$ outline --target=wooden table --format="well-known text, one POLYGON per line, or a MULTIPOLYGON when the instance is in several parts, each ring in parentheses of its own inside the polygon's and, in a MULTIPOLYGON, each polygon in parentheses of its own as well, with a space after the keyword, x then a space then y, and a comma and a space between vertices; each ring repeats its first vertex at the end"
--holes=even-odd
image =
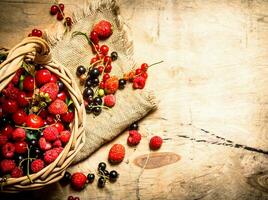
MULTIPOLYGON (((217 199, 221 200, 228 199, 268 199, 268 133, 268 35, 268 2, 261 0, 226 0, 220 1, 208 0, 204 1, 186 0, 146 0, 119 0, 121 14, 131 29, 135 47, 135 57, 138 62, 152 62, 164 60, 164 64, 159 65, 150 70, 148 88, 155 90, 156 95, 159 101, 159 109, 147 117, 139 124, 144 137, 140 145, 136 148, 127 148, 127 159, 117 167, 108 167, 116 170, 121 174, 118 182, 108 185, 102 191, 96 187, 96 182, 80 193, 74 191, 71 195, 80 196, 81 199, 134 199, 217 199), (161 135, 164 139, 164 143, 160 151, 151 153, 148 149, 148 140, 152 134, 161 135), (140 166, 144 165, 147 153, 150 153, 150 158, 144 170, 140 166)), ((0 5, 0 42, 2 46, 10 47, 18 42, 34 27, 44 28, 56 24, 56 20, 48 15, 50 4, 43 0, 38 1, 1 0, 0 5)), ((125 143, 128 134, 124 133, 109 144, 101 148, 87 161, 87 165, 79 166, 79 170, 90 170, 95 169, 98 163, 106 159, 109 148, 115 142, 125 143)), ((82 0, 65 0, 66 10, 76 7, 82 0)), ((60 190, 55 190, 54 186, 47 189, 50 199, 54 199, 60 190)), ((39 194, 26 193, 24 196, 41 199, 39 194)), ((62 194, 62 199, 66 199, 69 194, 62 194)), ((11 196, 4 196, 0 199, 11 199, 11 196)), ((15 199, 25 199, 22 194, 15 199)))

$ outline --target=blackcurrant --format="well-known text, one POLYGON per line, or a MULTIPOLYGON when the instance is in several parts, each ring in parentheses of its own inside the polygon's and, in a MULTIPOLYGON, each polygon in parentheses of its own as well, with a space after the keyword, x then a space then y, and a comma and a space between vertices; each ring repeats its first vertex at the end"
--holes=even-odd
POLYGON ((129 130, 137 130, 139 127, 137 122, 134 122, 134 123, 130 125, 129 130))
POLYGON ((126 80, 124 79, 119 79, 119 89, 124 89, 126 84, 126 80))
POLYGON ((89 104, 85 106, 86 112, 88 114, 92 113, 93 109, 92 105, 93 106, 92 104, 89 104))
POLYGON ((99 70, 97 68, 93 68, 90 72, 90 76, 93 80, 93 78, 97 78, 100 74, 99 70))
POLYGON ((99 84, 99 79, 98 78, 94 78, 93 80, 92 78, 92 83, 94 87, 98 86, 99 84))
POLYGON ((85 83, 85 87, 92 87, 93 85, 92 80, 91 79, 87 79, 85 83))
POLYGON ((91 173, 90 172, 87 176, 88 182, 91 183, 94 181, 95 177, 95 175, 91 173))
POLYGON ((106 168, 106 163, 102 162, 100 162, 98 166, 98 170, 104 171, 106 168))
POLYGON ((62 91, 64 89, 64 85, 62 81, 58 80, 57 82, 58 88, 59 86, 59 91, 62 91))
POLYGON ((89 97, 94 95, 94 91, 90 88, 88 87, 84 89, 83 94, 83 98, 85 99, 89 98, 89 97))
POLYGON ((117 171, 113 170, 109 173, 109 180, 113 182, 117 180, 119 173, 118 175, 117 171))
POLYGON ((38 144, 37 140, 33 139, 31 140, 30 141, 30 145, 34 147, 38 146, 38 144))
POLYGON ((94 115, 97 116, 101 113, 102 109, 101 107, 94 107, 93 110, 94 115))
POLYGON ((101 177, 98 179, 98 186, 99 188, 103 188, 105 186, 105 182, 106 182, 105 178, 101 177))
POLYGON ((102 103, 102 98, 100 97, 95 97, 93 101, 94 104, 97 105, 101 105, 102 103))
POLYGON ((76 71, 76 75, 79 76, 80 76, 86 72, 86 68, 83 66, 78 66, 76 71))
POLYGON ((63 182, 69 182, 71 179, 71 173, 70 173, 66 171, 64 174, 63 178, 62 179, 63 182))
POLYGON ((115 52, 112 52, 110 56, 112 60, 113 61, 117 60, 118 56, 117 52, 113 51, 115 52))
POLYGON ((108 170, 104 170, 103 173, 105 176, 109 177, 109 171, 108 170))

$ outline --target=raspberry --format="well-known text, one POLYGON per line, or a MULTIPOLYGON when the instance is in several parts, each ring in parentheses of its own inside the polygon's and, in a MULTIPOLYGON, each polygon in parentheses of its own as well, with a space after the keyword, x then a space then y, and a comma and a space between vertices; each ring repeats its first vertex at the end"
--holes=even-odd
POLYGON ((11 158, 13 157, 15 152, 15 148, 14 144, 13 144, 9 142, 7 143, 4 145, 3 144, 2 151, 2 155, 6 158, 11 158))
POLYGON ((11 175, 11 177, 14 178, 18 178, 23 176, 23 170, 21 168, 17 167, 16 167, 12 170, 11 175))
POLYGON ((42 136, 39 140, 39 146, 41 150, 45 151, 51 149, 52 146, 51 143, 47 142, 45 138, 43 137, 42 136))
POLYGON ((49 113, 56 115, 59 114, 64 114, 68 112, 68 107, 66 103, 60 99, 56 99, 56 100, 52 102, 48 108, 49 113))
POLYGON ((104 98, 104 105, 109 107, 113 107, 115 105, 116 101, 116 97, 112 94, 108 95, 107 94, 104 98))
POLYGON ((61 132, 60 133, 60 138, 61 142, 65 144, 68 143, 69 139, 70 139, 71 135, 70 131, 66 130, 61 132))
POLYGON ((14 100, 18 100, 17 99, 19 93, 19 89, 15 87, 14 86, 12 83, 9 83, 5 89, 3 89, 2 93, 4 94, 6 98, 14 100))
POLYGON ((31 168, 32 172, 36 173, 40 171, 44 168, 45 165, 43 160, 39 159, 34 160, 31 164, 31 168))
POLYGON ((4 113, 15 113, 17 111, 18 107, 18 105, 16 101, 15 100, 7 99, 3 104, 3 109, 4 113))
POLYGON ((53 142, 52 146, 55 147, 62 147, 62 143, 60 139, 57 139, 57 140, 53 142))
POLYGON ((4 174, 12 172, 12 171, 16 166, 15 162, 16 161, 12 160, 5 159, 1 161, 0 164, 0 169, 3 174, 4 174))
POLYGON ((62 123, 58 122, 53 125, 52 126, 56 128, 57 128, 57 129, 59 133, 64 130, 64 127, 62 123))
POLYGON ((119 86, 119 82, 117 77, 113 76, 111 77, 107 80, 105 82, 105 90, 106 94, 114 94, 117 90, 119 86))
POLYGON ((130 130, 132 131, 129 131, 129 136, 127 140, 128 144, 128 145, 133 146, 137 145, 137 143, 138 145, 141 139, 141 135, 138 131, 134 130, 130 130))
POLYGON ((19 154, 22 154, 27 152, 28 145, 27 144, 25 141, 18 141, 20 142, 16 142, 15 145, 15 152, 19 154))
POLYGON ((113 32, 112 29, 112 24, 109 22, 105 20, 103 20, 99 21, 93 28, 93 31, 97 33, 99 39, 106 39, 111 36, 113 32))
POLYGON ((0 135, 0 146, 1 146, 5 145, 8 141, 8 137, 5 135, 0 135))
POLYGON ((19 110, 15 112, 12 116, 12 118, 15 123, 15 124, 20 125, 21 125, 26 122, 27 116, 26 112, 22 109, 19 109, 19 110))
POLYGON ((18 141, 22 141, 26 139, 26 133, 24 129, 22 128, 17 128, 12 132, 12 136, 13 140, 18 141))
POLYGON ((1 135, 6 135, 9 139, 12 135, 13 129, 9 124, 7 125, 3 128, 1 133, 3 134, 1 135))
POLYGON ((158 136, 153 136, 150 140, 149 147, 150 145, 150 149, 155 150, 159 149, 161 146, 163 142, 162 138, 158 136))
POLYGON ((108 159, 112 164, 116 164, 122 162, 123 158, 124 160, 125 152, 125 147, 123 145, 119 144, 114 144, 111 148, 109 152, 108 159))
POLYGON ((134 77, 133 84, 133 88, 136 89, 143 89, 145 87, 146 79, 144 77, 140 76, 135 78, 134 77))
POLYGON ((46 164, 49 164, 56 160, 56 159, 58 156, 59 155, 57 150, 53 149, 46 151, 44 155, 44 160, 46 164))
POLYGON ((64 148, 62 147, 57 147, 52 149, 55 150, 59 155, 61 153, 64 148))
POLYGON ((59 93, 59 88, 57 84, 53 82, 48 82, 50 83, 47 83, 40 88, 40 96, 45 97, 46 97, 46 95, 47 93, 49 98, 52 102, 53 101, 57 98, 58 91, 59 93))
POLYGON ((43 135, 46 140, 47 141, 51 142, 56 140, 58 138, 59 134, 58 129, 52 126, 48 126, 50 127, 45 128, 43 132, 43 135))
POLYGON ((74 173, 71 177, 71 185, 74 189, 78 190, 82 190, 85 186, 87 179, 87 178, 84 174, 80 172, 78 172, 74 173))

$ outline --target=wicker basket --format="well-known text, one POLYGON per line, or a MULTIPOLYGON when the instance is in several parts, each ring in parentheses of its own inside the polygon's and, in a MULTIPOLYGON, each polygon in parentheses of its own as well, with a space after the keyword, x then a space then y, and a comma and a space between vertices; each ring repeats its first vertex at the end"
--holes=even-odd
POLYGON ((0 92, 11 81, 15 73, 21 66, 24 60, 33 62, 37 64, 41 64, 46 68, 57 75, 66 86, 74 103, 75 113, 74 121, 70 124, 71 138, 64 148, 64 149, 54 162, 50 164, 40 171, 38 173, 32 174, 29 177, 25 176, 18 178, 9 178, 1 182, 1 192, 16 192, 24 190, 31 190, 38 189, 52 183, 56 182, 62 178, 66 169, 71 163, 75 156, 83 146, 85 141, 85 135, 84 126, 85 112, 81 93, 74 79, 67 68, 58 63, 51 58, 50 49, 46 41, 40 38, 34 37, 28 37, 9 51, 7 58, 0 66, 0 92))

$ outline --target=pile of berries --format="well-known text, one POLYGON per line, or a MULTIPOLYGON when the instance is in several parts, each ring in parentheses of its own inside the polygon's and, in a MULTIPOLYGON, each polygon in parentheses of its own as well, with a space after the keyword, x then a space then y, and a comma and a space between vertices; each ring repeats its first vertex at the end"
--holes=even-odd
MULTIPOLYGON (((66 184, 71 183, 71 187, 75 190, 81 190, 85 188, 86 184, 90 184, 94 182, 95 178, 95 177, 94 173, 90 173, 86 176, 84 173, 80 172, 76 172, 72 174, 68 173, 70 172, 65 172, 65 173, 61 181, 62 184, 66 184)), ((97 184, 99 188, 103 188, 104 187, 107 180, 108 180, 111 182, 115 182, 117 179, 119 175, 117 172, 118 171, 113 170, 109 172, 106 168, 106 163, 102 162, 98 164, 98 174, 99 178, 98 180, 98 184, 97 184)))
POLYGON ((89 37, 86 33, 78 32, 74 32, 73 36, 80 35, 85 36, 91 46, 92 51, 95 56, 90 60, 88 69, 84 66, 78 66, 75 74, 79 77, 81 85, 85 86, 83 93, 84 100, 87 113, 94 113, 96 116, 100 114, 103 108, 110 108, 114 106, 116 102, 116 99, 114 95, 118 89, 124 89, 126 84, 128 81, 132 83, 134 89, 144 89, 146 81, 148 77, 147 71, 149 67, 158 63, 150 65, 143 63, 141 67, 128 73, 123 75, 123 78, 119 78, 115 76, 111 75, 112 68, 112 63, 118 59, 118 53, 114 51, 109 54, 109 47, 104 44, 100 45, 99 41, 108 39, 112 35, 113 31, 111 23, 105 20, 101 20, 96 24, 94 25, 92 30, 89 35, 89 37))
POLYGON ((69 125, 74 120, 73 104, 67 89, 59 78, 54 74, 42 66, 30 64, 24 62, 21 67, 16 73, 12 80, 0 93, 0 157, 0 177, 11 177, 16 178, 38 172, 55 160, 68 142, 71 136, 69 125))
POLYGON ((57 19, 58 21, 62 21, 64 18, 64 22, 65 26, 71 27, 72 25, 72 19, 69 17, 65 17, 64 10, 65 7, 63 3, 58 3, 60 4, 55 4, 51 6, 50 10, 50 14, 53 15, 57 15, 57 19))

